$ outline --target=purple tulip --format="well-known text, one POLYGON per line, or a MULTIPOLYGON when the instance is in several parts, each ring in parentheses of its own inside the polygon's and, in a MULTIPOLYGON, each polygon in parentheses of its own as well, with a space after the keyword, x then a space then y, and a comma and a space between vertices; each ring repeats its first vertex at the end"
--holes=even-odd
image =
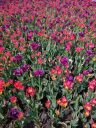
POLYGON ((9 113, 10 117, 14 119, 18 119, 19 111, 17 108, 11 108, 9 113))
POLYGON ((30 65, 26 64, 23 65, 19 68, 24 72, 28 71, 30 69, 30 65))
POLYGON ((67 79, 72 82, 74 81, 74 77, 72 76, 68 76, 67 79))
POLYGON ((86 71, 83 71, 83 75, 88 75, 89 74, 88 70, 84 70, 86 71))
POLYGON ((90 58, 86 58, 84 64, 86 64, 90 62, 90 58))
POLYGON ((39 76, 43 76, 44 74, 44 70, 42 69, 38 69, 33 72, 34 76, 37 76, 35 77, 39 76))
POLYGON ((87 56, 92 56, 93 54, 92 50, 87 50, 86 53, 87 56))
POLYGON ((66 66, 68 63, 68 58, 67 57, 63 57, 63 59, 62 57, 60 61, 63 66, 66 66))
POLYGON ((80 31, 79 36, 84 37, 84 33, 82 31, 81 33, 80 31))
POLYGON ((40 44, 33 42, 31 45, 31 49, 33 50, 37 50, 40 46, 40 44))
POLYGON ((18 62, 22 60, 23 58, 23 56, 19 54, 17 54, 13 59, 14 62, 18 62))
POLYGON ((88 68, 88 72, 91 73, 94 71, 90 68, 89 70, 88 68))
POLYGON ((14 70, 13 73, 14 76, 21 76, 23 72, 22 69, 21 69, 18 68, 14 70))

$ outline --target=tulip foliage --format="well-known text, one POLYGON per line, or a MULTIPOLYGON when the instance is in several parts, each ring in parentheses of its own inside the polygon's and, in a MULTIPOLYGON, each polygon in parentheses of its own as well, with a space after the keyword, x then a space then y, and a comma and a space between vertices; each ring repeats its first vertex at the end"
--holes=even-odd
POLYGON ((88 0, 3 0, 0 4, 0 126, 3 128, 7 128, 11 127, 18 128, 26 128, 24 127, 30 128, 29 123, 32 128, 74 128, 96 128, 96 1, 88 0))

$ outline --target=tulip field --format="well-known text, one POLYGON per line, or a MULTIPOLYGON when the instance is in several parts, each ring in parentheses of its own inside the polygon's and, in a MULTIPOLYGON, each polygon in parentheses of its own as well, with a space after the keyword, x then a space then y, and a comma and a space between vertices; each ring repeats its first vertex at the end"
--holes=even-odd
POLYGON ((0 0, 0 128, 96 128, 96 0, 0 0))

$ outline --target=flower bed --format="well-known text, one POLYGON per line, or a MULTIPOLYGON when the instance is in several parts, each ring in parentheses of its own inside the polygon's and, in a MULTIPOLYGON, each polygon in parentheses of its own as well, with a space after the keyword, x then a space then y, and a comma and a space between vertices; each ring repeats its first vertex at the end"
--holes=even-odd
POLYGON ((8 127, 17 128, 73 128, 96 128, 96 17, 96 2, 89 0, 47 0, 15 0, 4 0, 0 5, 0 17, 1 15, 0 23, 1 27, 0 28, 0 126, 3 128, 10 128, 8 127))

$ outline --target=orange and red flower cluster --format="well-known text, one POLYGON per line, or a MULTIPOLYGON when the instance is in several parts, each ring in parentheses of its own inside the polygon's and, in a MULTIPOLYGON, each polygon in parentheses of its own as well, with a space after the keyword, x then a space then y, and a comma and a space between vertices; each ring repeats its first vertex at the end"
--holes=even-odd
POLYGON ((66 97, 64 96, 62 97, 61 98, 57 100, 57 104, 62 107, 67 107, 68 103, 68 101, 66 97))
POLYGON ((84 114, 86 117, 90 116, 91 111, 93 106, 96 106, 96 98, 92 98, 94 99, 91 99, 91 101, 86 103, 84 106, 84 110, 85 110, 84 114))

